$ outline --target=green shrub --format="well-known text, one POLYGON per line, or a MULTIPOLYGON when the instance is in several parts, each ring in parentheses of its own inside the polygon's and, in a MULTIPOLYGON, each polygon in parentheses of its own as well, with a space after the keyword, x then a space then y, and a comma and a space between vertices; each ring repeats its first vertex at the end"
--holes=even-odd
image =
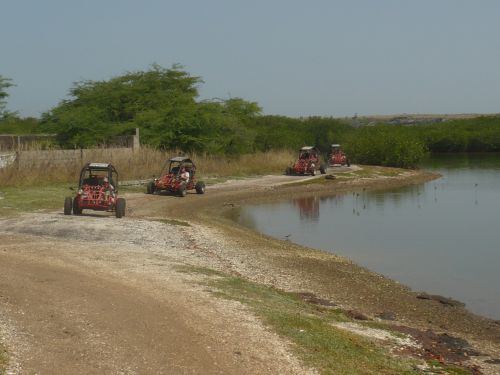
POLYGON ((348 137, 345 142, 344 147, 351 160, 357 163, 372 165, 378 165, 409 168, 414 167, 422 160, 426 153, 426 149, 423 143, 418 138, 407 133, 403 128, 392 126, 379 125, 374 127, 365 127, 359 129, 348 137))

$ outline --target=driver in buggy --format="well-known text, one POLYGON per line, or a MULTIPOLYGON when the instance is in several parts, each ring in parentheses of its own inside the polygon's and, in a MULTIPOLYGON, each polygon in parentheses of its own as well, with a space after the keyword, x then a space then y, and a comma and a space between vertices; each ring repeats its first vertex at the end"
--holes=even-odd
POLYGON ((106 194, 106 195, 111 194, 111 196, 114 196, 115 194, 115 190, 114 186, 110 183, 108 177, 104 177, 103 182, 103 187, 106 194))
POLYGON ((190 178, 190 174, 188 170, 184 167, 181 168, 180 178, 183 182, 187 184, 188 183, 190 178))

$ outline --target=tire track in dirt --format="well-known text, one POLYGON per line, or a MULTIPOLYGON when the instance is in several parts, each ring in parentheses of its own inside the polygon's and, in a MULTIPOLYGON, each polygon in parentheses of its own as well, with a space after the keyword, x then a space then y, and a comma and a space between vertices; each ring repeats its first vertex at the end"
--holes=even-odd
POLYGON ((11 373, 64 374, 152 374, 169 374, 314 373, 302 367, 288 351, 287 346, 237 303, 214 298, 199 285, 200 276, 180 273, 175 269, 180 265, 195 266, 213 264, 220 269, 228 266, 211 251, 212 242, 201 241, 188 233, 193 229, 145 220, 122 219, 116 226, 116 219, 98 215, 74 217, 57 214, 31 214, 0 221, 0 309, 10 323, 0 326, 0 332, 13 359, 11 373))

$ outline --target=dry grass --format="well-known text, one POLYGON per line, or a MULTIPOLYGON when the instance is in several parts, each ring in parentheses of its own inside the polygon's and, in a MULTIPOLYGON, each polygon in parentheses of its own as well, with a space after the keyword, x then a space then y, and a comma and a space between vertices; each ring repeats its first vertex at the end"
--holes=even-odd
MULTIPOLYGON (((98 162, 109 162, 114 164, 119 173, 121 180, 149 179, 154 175, 158 176, 167 159, 180 153, 173 151, 162 151, 147 147, 134 151, 130 149, 115 149, 69 150, 44 150, 35 148, 28 150, 23 150, 18 162, 0 170, 0 186, 12 186, 41 185, 76 182, 81 168, 84 163, 89 161, 98 162)), ((203 177, 221 177, 259 175, 282 172, 296 156, 292 153, 287 151, 274 151, 241 156, 237 158, 230 158, 219 156, 197 155, 190 155, 196 164, 199 175, 203 177)))

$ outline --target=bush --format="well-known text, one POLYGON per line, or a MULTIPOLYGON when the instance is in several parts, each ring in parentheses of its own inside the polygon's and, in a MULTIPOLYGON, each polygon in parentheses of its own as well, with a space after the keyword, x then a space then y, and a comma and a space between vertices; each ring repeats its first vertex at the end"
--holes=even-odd
POLYGON ((379 165, 396 167, 411 168, 417 166, 426 153, 426 148, 422 142, 399 127, 378 125, 380 126, 360 128, 346 139, 344 147, 351 160, 358 163, 372 165, 379 165))

